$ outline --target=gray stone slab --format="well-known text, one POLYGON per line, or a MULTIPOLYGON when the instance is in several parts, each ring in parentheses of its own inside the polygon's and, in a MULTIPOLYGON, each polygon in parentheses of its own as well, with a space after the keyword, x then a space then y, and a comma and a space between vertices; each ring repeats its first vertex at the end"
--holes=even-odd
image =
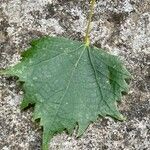
MULTIPOLYGON (((122 101, 119 105, 119 109, 128 119, 124 122, 118 122, 108 117, 104 119, 99 119, 94 123, 92 123, 82 137, 76 140, 74 133, 73 136, 69 136, 64 133, 56 136, 50 141, 50 149, 55 150, 150 150, 150 0, 124 0, 120 1, 116 0, 106 0, 108 1, 99 0, 96 5, 92 24, 93 28, 91 34, 91 38, 92 44, 105 49, 115 55, 119 55, 126 66, 134 77, 130 83, 130 90, 128 94, 123 96, 122 101)), ((29 47, 29 44, 32 39, 42 37, 43 35, 58 36, 63 36, 82 41, 84 36, 87 18, 87 13, 89 9, 88 1, 78 0, 80 1, 66 0, 0 0, 0 68, 5 68, 9 66, 14 65, 19 61, 21 52, 29 47)), ((23 96, 23 93, 15 77, 8 78, 1 76, 0 79, 0 150, 40 150, 41 144, 41 139, 42 131, 38 124, 32 121, 32 116, 33 108, 21 112, 19 105, 23 96)))

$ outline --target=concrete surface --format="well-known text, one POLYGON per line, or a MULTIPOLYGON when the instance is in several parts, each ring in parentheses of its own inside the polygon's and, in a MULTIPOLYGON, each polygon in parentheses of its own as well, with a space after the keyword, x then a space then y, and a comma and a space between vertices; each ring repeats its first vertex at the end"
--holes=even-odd
MULTIPOLYGON (((123 122, 115 121, 109 118, 101 119, 97 120, 96 123, 91 124, 85 133, 80 139, 76 139, 74 135, 70 137, 64 133, 53 138, 50 143, 50 149, 55 150, 150 150, 150 65, 150 0, 105 0, 107 1, 98 0, 96 6, 92 24, 93 28, 91 35, 92 43, 98 47, 104 48, 112 54, 119 55, 133 76, 134 78, 130 83, 130 90, 128 94, 122 97, 123 101, 119 104, 119 108, 123 114, 127 117, 127 121, 123 122)), ((18 62, 20 58, 21 51, 27 49, 31 40, 45 35, 58 36, 63 36, 83 41, 87 15, 89 8, 88 1, 81 0, 77 1, 69 0, 1 0, 0 3, 0 68, 5 68, 18 62)), ((15 77, 7 78, 1 75, 0 80, 0 150, 40 150, 41 142, 41 130, 37 123, 32 123, 32 114, 33 108, 28 109, 25 111, 20 111, 20 105, 23 93, 15 77)))

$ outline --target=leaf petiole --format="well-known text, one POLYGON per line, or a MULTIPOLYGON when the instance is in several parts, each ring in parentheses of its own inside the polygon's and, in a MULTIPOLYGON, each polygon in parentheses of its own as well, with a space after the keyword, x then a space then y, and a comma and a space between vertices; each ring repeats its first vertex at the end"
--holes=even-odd
POLYGON ((93 14, 94 10, 94 8, 95 0, 91 0, 90 4, 91 3, 89 15, 89 18, 88 19, 86 32, 85 39, 85 45, 88 47, 90 43, 89 32, 90 34, 90 27, 93 14))

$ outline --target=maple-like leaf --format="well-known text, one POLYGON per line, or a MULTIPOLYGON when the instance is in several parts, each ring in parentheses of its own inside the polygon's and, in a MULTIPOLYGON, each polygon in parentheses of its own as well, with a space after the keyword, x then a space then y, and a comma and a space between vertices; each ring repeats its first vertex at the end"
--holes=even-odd
POLYGON ((124 79, 131 77, 129 73, 125 68, 117 57, 109 54, 102 50, 92 46, 87 46, 81 42, 69 40, 65 38, 45 37, 38 40, 33 41, 30 48, 22 54, 22 59, 20 63, 6 70, 1 72, 1 74, 7 74, 13 76, 18 76, 20 81, 23 82, 24 98, 21 107, 26 108, 30 104, 35 104, 34 119, 40 119, 40 125, 43 126, 43 142, 42 146, 43 150, 48 150, 48 143, 50 138, 55 134, 67 130, 70 134, 78 123, 77 137, 83 134, 89 123, 95 121, 99 115, 103 117, 107 116, 107 115, 120 120, 123 120, 123 116, 119 112, 117 108, 117 103, 121 98, 121 91, 128 91, 128 86, 124 79))

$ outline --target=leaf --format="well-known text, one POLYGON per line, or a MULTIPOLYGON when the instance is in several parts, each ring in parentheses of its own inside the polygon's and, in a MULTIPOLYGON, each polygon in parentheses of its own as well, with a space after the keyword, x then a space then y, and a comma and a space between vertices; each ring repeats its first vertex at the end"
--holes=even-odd
POLYGON ((130 77, 130 75, 117 57, 109 54, 98 48, 91 46, 87 46, 81 42, 68 40, 64 38, 45 37, 38 40, 33 41, 30 48, 22 54, 22 58, 21 62, 5 71, 1 72, 1 74, 8 74, 12 76, 18 76, 20 81, 24 82, 23 87, 24 92, 25 92, 23 101, 21 105, 22 108, 26 108, 30 104, 35 104, 34 119, 40 118, 40 125, 43 126, 43 144, 42 146, 43 150, 48 150, 48 145, 49 139, 53 137, 54 134, 59 133, 66 129, 70 134, 78 123, 78 127, 77 136, 81 136, 87 127, 88 127, 89 123, 95 121, 99 115, 103 117, 110 116, 119 120, 124 120, 123 116, 118 111, 116 102, 121 100, 121 92, 129 90, 125 79, 130 77))

